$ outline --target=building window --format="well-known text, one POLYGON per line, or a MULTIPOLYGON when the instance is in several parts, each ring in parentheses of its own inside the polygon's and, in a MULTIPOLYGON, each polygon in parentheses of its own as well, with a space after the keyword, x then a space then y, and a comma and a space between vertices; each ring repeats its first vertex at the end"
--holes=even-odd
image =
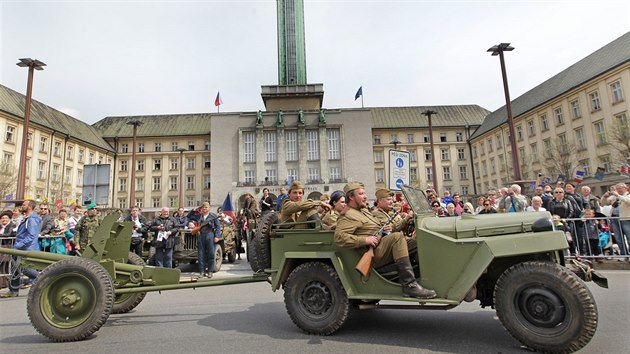
POLYGON ((195 151, 195 146, 194 142, 190 141, 188 143, 188 150, 191 151, 195 151))
POLYGON ((489 138, 487 141, 488 151, 489 153, 493 152, 493 147, 492 138, 489 138))
POLYGON ((161 143, 158 142, 154 144, 154 151, 157 152, 161 152, 161 143))
POLYGON ((426 167, 426 177, 427 181, 432 181, 433 177, 432 167, 426 167))
POLYGON ((530 148, 531 154, 533 158, 537 158, 538 157, 538 153, 537 144, 535 141, 534 143, 530 144, 530 148))
POLYGON ((440 133, 440 142, 447 142, 447 138, 446 133, 440 133))
POLYGON ((169 190, 178 190, 178 177, 174 176, 170 176, 169 179, 169 190))
POLYGON ((186 196, 186 206, 191 207, 195 206, 194 201, 194 197, 192 196, 186 196))
POLYGON ((598 91, 595 91, 588 94, 591 106, 591 112, 597 111, 601 109, 601 107, 599 95, 598 91))
POLYGON ((584 131, 582 127, 576 129, 575 132, 576 141, 578 149, 582 150, 585 149, 586 149, 586 144, 585 140, 584 131))
POLYGON ((290 181, 298 180, 298 174, 296 169, 287 169, 287 176, 289 183, 286 184, 290 184, 292 182, 290 181))
POLYGON ((478 156, 477 150, 477 146, 473 146, 472 150, 473 152, 473 157, 476 159, 478 156))
POLYGON ((462 180, 468 179, 467 172, 467 166, 459 166, 459 175, 462 180))
POLYGON ((27 145, 28 149, 32 149, 33 145, 33 133, 29 131, 27 135, 27 145))
POLYGON ((581 166, 582 164, 582 169, 585 173, 586 176, 590 176, 591 175, 590 168, 590 164, 589 159, 585 159, 585 160, 580 161, 581 166))
POLYGON ((485 161, 486 160, 482 161, 482 172, 483 176, 487 176, 488 174, 487 166, 487 162, 485 161))
POLYGON ((425 133, 423 136, 423 142, 426 143, 430 143, 430 138, 429 134, 425 133))
POLYGON ((137 163, 137 171, 144 171, 145 161, 143 160, 138 160, 137 163))
POLYGON ((255 132, 243 132, 243 140, 244 162, 249 163, 255 162, 256 153, 255 144, 255 132))
POLYGON ((79 149, 78 156, 78 161, 79 163, 83 163, 84 159, 84 151, 83 149, 79 149))
POLYGON ((178 149, 178 142, 172 142, 171 145, 171 151, 176 152, 178 149))
POLYGON ((417 181, 418 179, 418 172, 416 167, 411 167, 410 170, 410 181, 417 181))
POLYGON ((8 125, 10 126, 7 126, 5 134, 5 142, 10 143, 14 143, 15 135, 15 128, 16 127, 8 125))
POLYGON ((381 143, 381 139, 380 135, 374 135, 373 138, 374 145, 382 144, 381 143))
POLYGON ((465 149, 463 148, 457 148, 458 161, 459 160, 465 160, 465 149))
POLYGON ((118 204, 119 202, 118 207, 120 209, 127 209, 126 203, 126 199, 122 198, 118 199, 118 204))
POLYGON ((431 161, 432 159, 432 153, 431 149, 425 149, 424 152, 425 157, 425 161, 431 161))
POLYGON ((47 138, 45 137, 40 137, 39 151, 43 153, 46 153, 47 142, 47 138))
POLYGON ((384 169, 382 169, 378 168, 380 169, 375 169, 375 179, 376 183, 383 183, 384 181, 384 169))
POLYGON ((327 129, 328 141, 328 156, 329 160, 340 160, 340 129, 327 129))
POLYGON ((121 160, 120 163, 120 171, 123 172, 128 170, 128 161, 126 160, 121 160))
POLYGON ((570 102, 572 118, 575 119, 580 118, 581 116, 581 111, 579 103, 579 99, 578 101, 577 99, 570 102))
POLYGON ((558 126, 563 125, 565 121, 564 119, 563 112, 561 107, 560 107, 553 109, 555 118, 556 126, 558 126))
POLYGON ((398 141, 397 134, 390 134, 390 143, 397 141, 398 141))
POLYGON ((623 101, 624 99, 621 85, 619 81, 612 83, 610 86, 612 94, 612 100, 613 104, 616 103, 623 101))
POLYGON ((178 170, 179 160, 180 159, 170 159, 170 170, 178 170))
POLYGON ((152 207, 155 208, 159 208, 161 206, 161 202, 159 197, 153 197, 152 200, 152 207))
POLYGON ((70 161, 72 161, 74 157, 74 153, 73 146, 69 145, 68 147, 67 145, 67 154, 66 159, 70 161))
POLYGON ((276 183, 277 181, 277 170, 275 169, 266 169, 265 174, 265 182, 272 183, 276 183))
POLYGON ((551 150, 551 142, 549 138, 543 140, 544 149, 547 153, 548 152, 551 150))
POLYGON ((441 149, 441 160, 449 160, 449 150, 447 149, 441 149))
POLYGON ((522 141, 523 139, 523 132, 522 125, 518 125, 517 127, 516 125, 516 131, 517 141, 522 141))
POLYGON ((534 120, 529 120, 528 122, 527 120, 528 132, 528 136, 531 137, 535 136, 535 132, 536 133, 534 120))
POLYGON ((153 170, 161 170, 161 161, 163 160, 159 159, 157 159, 153 161, 154 163, 153 170))
POLYGON ((329 174, 330 181, 340 181, 341 179, 341 171, 340 167, 330 167, 330 176, 329 174))
POLYGON ((46 162, 44 161, 38 161, 37 178, 37 179, 42 180, 43 180, 45 176, 46 162))
POLYGON ((55 141, 53 147, 53 155, 58 157, 61 156, 61 142, 57 141, 55 141))
POLYGON ((307 144, 307 160, 311 161, 318 160, 319 160, 319 152, 318 135, 318 131, 314 130, 309 130, 306 132, 307 144))
POLYGON ((157 191, 161 190, 161 177, 153 177, 152 189, 153 191, 157 191))
POLYGON ((145 148, 144 143, 139 143, 138 146, 138 151, 139 153, 143 153, 145 152, 145 148))
POLYGON ((501 135, 496 135, 497 150, 498 149, 502 149, 503 145, 502 143, 502 139, 501 135))
POLYGON ((211 176, 207 175, 205 175, 204 178, 204 189, 210 189, 211 187, 211 176))
POLYGON ((204 144, 204 148, 206 151, 210 151, 211 147, 211 145, 210 141, 205 141, 204 144))
POLYGON ((195 164, 196 159, 195 157, 191 157, 186 159, 186 169, 189 170, 194 170, 196 167, 196 162, 195 164))
POLYGON ((411 134, 407 134, 407 143, 411 144, 414 143, 414 134, 410 133, 411 134))
POLYGON ((450 167, 446 166, 444 166, 442 167, 443 173, 443 179, 446 180, 451 180, 451 171, 450 167))
POLYGON ((459 142, 463 142, 463 133, 461 132, 456 132, 456 141, 459 142))
POLYGON ((597 145, 601 145, 606 144, 606 143, 605 129, 603 121, 599 121, 599 122, 594 123, 595 136, 597 144, 597 145))
POLYGON ((64 184, 71 184, 72 171, 72 167, 66 167, 65 169, 64 180, 64 184))
POLYGON ((312 183, 314 182, 316 183, 320 181, 320 177, 319 168, 315 167, 312 167, 308 168, 308 181, 312 183))
POLYGON ((58 182, 59 180, 60 175, 59 174, 59 168, 60 168, 59 164, 53 164, 52 175, 52 181, 54 182, 58 182))
POLYGON ((194 190, 195 188, 195 176, 186 176, 186 186, 187 190, 194 190))
POLYGON ((541 129, 543 132, 549 130, 549 124, 547 114, 545 113, 540 116, 541 128, 541 129))
POLYGON ((486 142, 482 141, 480 143, 480 153, 482 156, 485 155, 485 143, 486 142))
POLYGON ((277 161, 277 157, 276 150, 277 150, 276 143, 276 131, 265 131, 264 134, 265 157, 265 162, 273 162, 277 161))
POLYGON ((88 158, 88 164, 93 164, 94 162, 94 153, 89 153, 88 158))
POLYGON ((416 162, 417 160, 417 153, 415 149, 414 150, 410 150, 409 153, 410 162, 416 162))
POLYGON ((204 169, 210 169, 211 167, 211 158, 209 157, 204 157, 204 169))
POLYGON ((600 165, 604 168, 606 173, 608 173, 611 171, 611 167, 610 156, 606 155, 605 156, 601 156, 599 157, 600 163, 600 165))
POLYGON ((297 132, 295 131, 285 131, 286 152, 287 156, 287 161, 297 161, 298 157, 297 138, 297 132))
POLYGON ((383 161, 383 151, 374 151, 374 162, 378 163, 382 163, 383 161))
POLYGON ((121 192, 126 192, 127 190, 127 179, 125 178, 119 178, 119 186, 118 191, 121 192))
POLYGON ((461 194, 464 195, 468 195, 469 193, 469 187, 467 186, 463 186, 459 187, 461 188, 461 194))
POLYGON ((143 191, 144 189, 144 179, 143 177, 139 177, 137 178, 136 179, 136 191, 143 191))
POLYGON ((491 171, 490 171, 492 175, 496 174, 496 167, 495 160, 496 159, 492 158, 490 160, 490 165, 491 171))
POLYGON ((121 145, 121 153, 128 153, 128 144, 124 143, 122 144, 121 145))
POLYGON ((83 183, 83 172, 80 168, 78 171, 77 169, 77 185, 82 185, 83 183))
POLYGON ((255 174, 255 170, 246 170, 245 173, 245 183, 250 184, 254 184, 256 180, 255 174))

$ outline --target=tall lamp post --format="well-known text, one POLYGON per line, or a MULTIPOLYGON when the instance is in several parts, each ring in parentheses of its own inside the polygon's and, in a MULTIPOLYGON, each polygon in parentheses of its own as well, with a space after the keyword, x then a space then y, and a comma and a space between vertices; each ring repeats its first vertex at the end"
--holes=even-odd
POLYGON ((511 107, 511 102, 510 98, 504 59, 504 51, 511 51, 515 49, 509 45, 511 43, 501 43, 488 49, 487 52, 491 52, 493 56, 499 55, 505 96, 508 125, 510 135, 511 155, 515 181, 521 181, 521 171, 518 156, 515 132, 511 107))
POLYGON ((28 75, 27 90, 24 119, 24 124, 22 142, 19 165, 17 187, 15 200, 24 200, 25 190, 26 166, 26 162, 28 147, 28 134, 30 122, 30 112, 32 97, 32 87, 34 72, 34 70, 43 70, 43 66, 46 66, 46 64, 36 59, 26 58, 22 58, 16 65, 20 67, 28 67, 29 69, 28 75))
POLYGON ((179 148, 176 150, 180 152, 180 167, 179 165, 180 170, 180 174, 179 179, 180 179, 179 192, 179 207, 184 207, 184 203, 183 201, 184 195, 184 191, 183 170, 183 153, 188 150, 184 148, 179 148))
POLYGON ((135 156, 136 152, 137 132, 137 127, 144 123, 138 120, 133 120, 126 123, 126 124, 134 126, 133 127, 132 153, 131 168, 130 194, 129 201, 130 199, 130 206, 134 206, 136 204, 135 200, 136 184, 135 178, 136 162, 135 156))
POLYGON ((394 145, 394 150, 397 150, 397 145, 402 143, 399 140, 395 139, 389 143, 394 145))
POLYGON ((427 116, 428 120, 429 130, 429 137, 431 154, 432 168, 432 178, 433 188, 437 194, 438 191, 437 176, 436 165, 436 161, 435 163, 436 157, 434 151, 434 143, 432 125, 432 115, 438 114, 436 113, 438 112, 430 110, 425 111, 420 114, 427 116))

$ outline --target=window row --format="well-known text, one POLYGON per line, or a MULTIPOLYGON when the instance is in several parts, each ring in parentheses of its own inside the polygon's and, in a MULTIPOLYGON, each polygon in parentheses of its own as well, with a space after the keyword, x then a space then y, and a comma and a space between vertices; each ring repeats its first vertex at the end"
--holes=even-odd
MULTIPOLYGON (((170 149, 171 152, 186 151, 195 151, 196 147, 195 142, 189 141, 185 146, 180 148, 179 142, 171 142, 170 149)), ((120 147, 120 153, 130 153, 130 145, 127 143, 122 143, 120 147)), ((162 142, 155 142, 153 145, 153 152, 162 152, 162 142)), ((141 142, 137 144, 137 152, 142 153, 146 152, 145 143, 141 142)), ((211 147, 210 141, 204 141, 204 150, 209 151, 211 147)))
MULTIPOLYGON (((340 129, 334 128, 326 129, 326 140, 327 154, 326 158, 329 160, 339 160, 341 157, 341 146, 340 129)), ((262 136, 263 140, 264 158, 265 162, 278 162, 278 133, 275 131, 265 131, 262 136)), ((320 160, 320 135, 319 130, 305 130, 306 152, 306 157, 308 161, 313 161, 320 160)), ((286 161, 297 161, 299 157, 299 149, 298 132, 295 130, 288 130, 284 132, 284 148, 286 161)), ((256 162, 256 132, 243 132, 243 161, 246 163, 252 163, 256 162)))

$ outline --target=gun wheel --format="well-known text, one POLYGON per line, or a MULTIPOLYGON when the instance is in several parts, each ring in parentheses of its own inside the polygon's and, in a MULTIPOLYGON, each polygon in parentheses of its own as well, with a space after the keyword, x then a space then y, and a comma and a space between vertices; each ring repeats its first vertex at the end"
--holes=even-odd
MULTIPOLYGON (((146 295, 146 291, 141 293, 134 293, 120 294, 115 296, 114 304, 112 311, 113 314, 117 314, 126 313, 130 311, 140 304, 146 295)), ((127 263, 133 265, 144 266, 145 264, 141 257, 131 251, 128 256, 128 260, 127 263)))
POLYGON ((108 272, 99 264, 89 259, 74 257, 54 263, 43 270, 33 285, 28 295, 27 304, 27 313, 32 324, 38 332, 56 342, 63 342, 83 340, 99 330, 108 318, 112 310, 114 301, 114 285, 108 272))
POLYGON ((494 294, 497 314, 504 326, 513 337, 526 346, 537 351, 553 353, 572 353, 584 347, 592 338, 596 330, 598 317, 596 304, 591 293, 582 280, 567 269, 557 264, 549 262, 523 262, 509 268, 498 279, 494 294))
POLYGON ((318 262, 308 262, 300 265, 291 272, 284 286, 284 299, 287 312, 294 323, 305 332, 318 335, 329 335, 337 331, 346 321, 350 306, 347 295, 335 270, 329 265, 318 262))

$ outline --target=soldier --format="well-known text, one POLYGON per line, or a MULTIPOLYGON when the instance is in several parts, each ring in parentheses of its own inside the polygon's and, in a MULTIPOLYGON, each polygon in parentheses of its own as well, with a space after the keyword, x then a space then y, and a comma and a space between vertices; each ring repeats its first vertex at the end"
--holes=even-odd
MULTIPOLYGON (((378 219, 381 224, 385 224, 394 212, 393 209, 393 198, 394 193, 387 189, 382 188, 377 190, 375 194, 377 199, 376 202, 376 208, 372 211, 372 215, 378 219)), ((394 218, 389 226, 386 226, 385 230, 393 232, 401 232, 407 229, 408 224, 412 218, 412 215, 407 213, 401 212, 394 218)))
MULTIPOLYGON (((330 205, 321 201, 303 200, 304 189, 302 185, 299 181, 294 181, 289 188, 289 197, 284 200, 280 212, 280 219, 281 223, 292 222, 319 221, 321 224, 321 221, 318 216, 318 207, 321 207, 327 210, 331 209, 330 205)), ((304 229, 309 227, 314 228, 315 224, 312 223, 308 224, 299 224, 294 227, 297 229, 304 229)))
POLYGON ((416 298, 434 298, 436 295, 435 291, 421 287, 416 280, 409 256, 411 248, 412 254, 417 250, 413 239, 405 239, 402 233, 395 232, 384 237, 375 234, 381 227, 380 222, 367 210, 367 197, 362 182, 350 182, 343 187, 346 194, 347 212, 338 219, 335 235, 335 243, 341 247, 355 248, 363 254, 371 246, 374 250, 374 267, 378 268, 395 261, 398 268, 399 277, 402 288, 403 295, 416 298))
POLYGON ((75 231, 75 250, 79 251, 84 250, 89 242, 91 242, 93 235, 100 225, 101 221, 97 216, 98 211, 95 203, 91 203, 87 208, 87 214, 80 219, 76 226, 75 231))

